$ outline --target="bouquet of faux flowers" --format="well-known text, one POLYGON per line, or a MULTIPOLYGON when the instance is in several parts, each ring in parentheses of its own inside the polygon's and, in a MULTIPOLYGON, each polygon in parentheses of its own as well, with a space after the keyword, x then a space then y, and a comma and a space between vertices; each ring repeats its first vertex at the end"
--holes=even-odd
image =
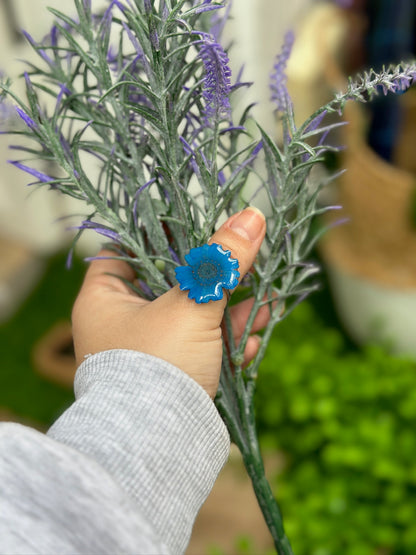
POLYGON ((267 235, 253 271, 244 277, 240 294, 255 297, 245 332, 237 346, 234 340, 227 308, 224 319, 228 341, 224 347, 221 380, 216 403, 234 442, 238 445, 279 554, 291 553, 278 507, 265 476, 256 434, 253 401, 257 374, 274 327, 317 286, 312 279, 319 269, 307 259, 321 231, 310 232, 313 219, 330 208, 318 205, 319 194, 324 184, 310 180, 311 169, 322 161, 328 151, 338 150, 328 140, 328 134, 341 123, 326 120, 329 114, 340 112, 348 99, 364 101, 381 90, 396 92, 408 88, 416 74, 416 65, 404 64, 375 75, 372 71, 349 83, 349 87, 297 128, 286 84, 285 69, 294 35, 287 33, 281 53, 277 56, 271 77, 271 95, 282 130, 283 144, 278 144, 252 119, 251 106, 239 111, 238 120, 233 114, 232 101, 235 91, 247 85, 240 74, 232 78, 228 56, 221 43, 221 35, 231 6, 224 1, 202 0, 108 0, 106 10, 95 14, 90 0, 74 0, 76 17, 50 9, 57 19, 50 32, 39 44, 26 32, 26 37, 39 56, 39 65, 28 64, 25 74, 26 100, 18 98, 4 78, 2 92, 14 100, 23 128, 9 132, 29 140, 13 147, 23 152, 26 158, 10 162, 33 178, 35 184, 55 189, 84 202, 88 213, 78 227, 76 239, 86 230, 93 230, 110 241, 114 255, 128 262, 137 274, 137 294, 152 300, 176 284, 177 270, 191 249, 205 244, 222 218, 259 201, 267 215, 267 235), (261 347, 251 364, 243 369, 243 354, 256 313, 266 304, 271 314, 263 335, 261 347), (45 173, 37 164, 45 161, 57 169, 53 176, 45 173))

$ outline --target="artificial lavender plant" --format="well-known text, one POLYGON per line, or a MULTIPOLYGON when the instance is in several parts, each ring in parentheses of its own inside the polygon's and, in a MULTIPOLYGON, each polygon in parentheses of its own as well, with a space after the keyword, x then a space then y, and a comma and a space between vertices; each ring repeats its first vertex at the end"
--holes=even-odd
POLYGON ((329 114, 339 113, 348 99, 364 101, 381 89, 394 92, 408 88, 416 74, 416 65, 403 65, 362 76, 299 127, 295 125, 292 103, 286 87, 285 67, 294 37, 289 32, 271 74, 271 92, 283 139, 280 145, 252 120, 251 107, 240 109, 236 120, 232 108, 234 92, 246 85, 239 76, 233 81, 227 53, 219 42, 229 8, 223 1, 199 0, 109 0, 103 13, 94 12, 90 0, 74 0, 76 14, 71 17, 51 8, 56 20, 49 34, 39 44, 26 33, 26 37, 39 56, 39 65, 28 64, 25 75, 26 100, 18 98, 5 80, 1 88, 14 101, 22 126, 10 132, 26 140, 12 147, 24 152, 24 158, 10 162, 30 175, 36 183, 79 199, 86 205, 86 216, 79 224, 76 238, 90 228, 110 241, 114 254, 130 264, 137 274, 137 294, 152 300, 176 284, 175 271, 191 248, 207 243, 219 221, 260 199, 267 218, 267 234, 253 271, 243 278, 242 295, 255 297, 245 331, 238 345, 234 341, 228 308, 223 319, 228 343, 224 344, 222 375, 216 403, 234 441, 239 447, 279 555, 293 553, 284 531, 281 514, 265 475, 256 432, 253 399, 258 371, 274 327, 317 286, 313 280, 318 268, 307 260, 320 232, 311 233, 311 221, 329 208, 318 205, 320 189, 326 184, 311 181, 310 172, 334 148, 327 140, 329 132, 341 123, 327 120, 329 114), (251 364, 243 369, 243 354, 257 311, 266 304, 271 314, 258 352, 251 364))

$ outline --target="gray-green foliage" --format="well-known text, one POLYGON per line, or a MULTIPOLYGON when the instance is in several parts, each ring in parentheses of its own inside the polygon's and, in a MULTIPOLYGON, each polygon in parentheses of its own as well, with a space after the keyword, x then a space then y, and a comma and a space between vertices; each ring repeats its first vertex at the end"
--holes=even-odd
POLYGON ((275 325, 315 288, 313 277, 318 269, 307 260, 319 233, 311 233, 311 221, 328 208, 319 206, 319 191, 326 184, 310 180, 310 172, 334 148, 327 136, 339 123, 327 122, 327 114, 340 111, 347 99, 363 100, 380 86, 393 93, 411 84, 416 68, 411 64, 385 70, 380 75, 370 74, 349 84, 348 89, 297 127, 285 84, 284 69, 289 50, 287 43, 275 65, 273 89, 283 134, 282 145, 254 123, 249 105, 234 122, 229 98, 245 83, 231 82, 228 57, 220 43, 221 23, 210 28, 209 17, 225 6, 224 2, 185 0, 128 0, 112 0, 103 14, 94 13, 90 0, 74 0, 75 18, 51 9, 57 20, 47 37, 39 43, 25 35, 39 55, 39 64, 29 63, 25 75, 26 99, 19 99, 6 81, 2 87, 16 103, 23 127, 13 133, 26 141, 19 146, 26 159, 11 162, 34 178, 35 182, 84 201, 87 216, 79 226, 80 233, 91 228, 111 241, 111 249, 135 269, 140 285, 137 292, 151 300, 176 284, 174 268, 182 263, 189 249, 207 242, 220 220, 262 197, 266 199, 267 235, 253 272, 244 279, 245 292, 255 299, 244 333, 238 345, 234 342, 228 309, 225 316, 228 339, 223 358, 223 369, 217 405, 242 453, 279 552, 291 553, 278 510, 265 479, 256 437, 253 404, 256 377, 275 325), (247 368, 243 369, 244 351, 256 313, 266 304, 271 313, 258 354, 247 368), (40 160, 60 167, 53 176, 36 167, 40 160))

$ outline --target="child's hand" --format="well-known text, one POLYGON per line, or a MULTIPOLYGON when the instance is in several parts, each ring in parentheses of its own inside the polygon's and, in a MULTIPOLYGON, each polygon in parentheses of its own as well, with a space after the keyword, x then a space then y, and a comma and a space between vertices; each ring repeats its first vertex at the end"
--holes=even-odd
MULTIPOLYGON (((77 364, 81 363, 86 355, 112 349, 131 349, 159 357, 178 367, 199 383, 213 399, 217 391, 222 359, 222 342, 221 323, 227 300, 226 296, 220 301, 197 304, 176 286, 152 302, 141 299, 122 281, 113 276, 118 275, 127 280, 133 280, 135 276, 131 267, 124 261, 111 260, 93 260, 87 273, 81 290, 73 309, 73 333, 77 364)), ((254 261, 264 237, 266 229, 265 218, 258 210, 248 208, 228 219, 209 241, 218 243, 226 250, 231 250, 232 257, 239 259, 239 270, 241 278, 247 273, 254 261)), ((237 342, 243 332, 252 302, 246 301, 232 308, 233 331, 237 342)), ((248 341, 245 354, 246 362, 255 356, 259 345, 258 337, 254 336, 248 341)), ((258 331, 267 323, 268 311, 266 307, 258 313, 252 332, 258 331)))

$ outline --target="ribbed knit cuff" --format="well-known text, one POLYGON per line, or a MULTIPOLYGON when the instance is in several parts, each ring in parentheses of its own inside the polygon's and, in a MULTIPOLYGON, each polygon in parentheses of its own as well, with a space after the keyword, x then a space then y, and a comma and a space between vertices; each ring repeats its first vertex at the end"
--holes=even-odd
POLYGON ((153 524, 158 535, 175 553, 181 553, 186 549, 196 515, 209 493, 229 453, 229 439, 227 431, 211 399, 199 385, 179 369, 158 358, 133 351, 111 350, 89 357, 78 369, 75 382, 76 401, 53 426, 49 432, 50 437, 73 447, 96 460, 136 500, 147 519, 153 524))

